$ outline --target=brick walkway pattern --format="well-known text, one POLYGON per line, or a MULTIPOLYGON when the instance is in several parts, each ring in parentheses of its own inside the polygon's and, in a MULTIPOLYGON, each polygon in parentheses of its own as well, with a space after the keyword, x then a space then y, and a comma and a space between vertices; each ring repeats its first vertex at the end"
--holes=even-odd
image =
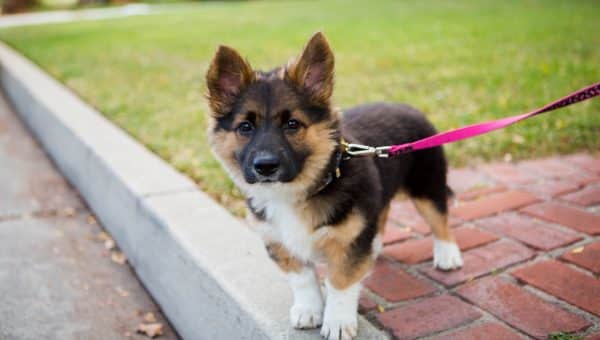
POLYGON ((443 272, 432 269, 432 242, 430 231, 410 201, 394 201, 385 235, 385 247, 372 275, 366 281, 360 304, 361 313, 399 339, 429 338, 440 339, 513 339, 546 338, 556 332, 573 333, 589 339, 600 339, 600 160, 585 153, 568 156, 512 163, 494 163, 466 169, 454 169, 449 172, 450 185, 457 194, 450 211, 450 221, 463 254, 465 266, 459 271, 443 272))

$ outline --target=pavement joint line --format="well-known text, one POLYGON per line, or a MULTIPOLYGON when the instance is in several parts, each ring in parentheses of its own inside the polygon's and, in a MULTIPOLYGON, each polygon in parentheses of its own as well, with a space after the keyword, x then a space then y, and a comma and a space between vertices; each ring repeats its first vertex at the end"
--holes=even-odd
MULTIPOLYGON (((195 339, 202 338, 321 339, 318 330, 298 331, 289 326, 289 308, 292 303, 291 292, 284 276, 268 257, 261 240, 236 218, 204 193, 198 190, 195 184, 113 124, 80 98, 41 70, 34 64, 4 44, 0 44, 0 84, 22 120, 73 187, 77 190, 97 219, 113 237, 142 283, 155 300, 178 333, 184 338, 195 339), (207 305, 213 306, 208 314, 207 305)), ((359 315, 359 339, 385 339, 390 337, 359 315)))

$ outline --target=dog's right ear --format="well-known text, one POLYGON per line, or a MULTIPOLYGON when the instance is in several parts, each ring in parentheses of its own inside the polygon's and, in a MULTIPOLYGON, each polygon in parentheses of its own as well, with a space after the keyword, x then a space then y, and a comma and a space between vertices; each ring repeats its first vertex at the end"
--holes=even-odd
POLYGON ((254 79, 254 73, 248 62, 243 59, 235 49, 220 45, 213 59, 206 75, 206 79, 208 90, 208 98, 210 107, 216 117, 222 116, 228 113, 236 99, 240 94, 254 79))

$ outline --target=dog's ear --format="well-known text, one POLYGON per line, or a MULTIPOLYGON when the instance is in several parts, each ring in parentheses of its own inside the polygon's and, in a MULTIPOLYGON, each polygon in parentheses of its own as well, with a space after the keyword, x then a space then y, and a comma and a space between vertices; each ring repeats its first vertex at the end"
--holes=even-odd
POLYGON ((208 98, 210 106, 213 112, 217 117, 227 114, 230 110, 236 98, 254 79, 254 73, 248 62, 241 57, 237 51, 232 48, 225 46, 219 46, 206 75, 206 79, 208 90, 208 98))
POLYGON ((299 58, 287 64, 285 75, 285 80, 292 85, 308 96, 315 104, 327 106, 330 104, 330 98, 333 92, 334 80, 334 56, 328 42, 323 33, 317 32, 308 42, 299 58))

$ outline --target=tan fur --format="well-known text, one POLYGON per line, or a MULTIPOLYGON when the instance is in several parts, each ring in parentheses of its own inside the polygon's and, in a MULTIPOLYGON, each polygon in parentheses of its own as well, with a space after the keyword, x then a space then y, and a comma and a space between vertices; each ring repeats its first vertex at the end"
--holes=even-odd
POLYGON ((328 105, 333 91, 334 81, 334 57, 328 42, 324 35, 319 32, 312 37, 305 47, 300 57, 289 62, 286 68, 284 78, 299 88, 303 88, 313 101, 328 105), (318 86, 312 86, 313 81, 320 85, 318 86), (322 75, 320 77, 312 78, 316 74, 322 75))
POLYGON ((316 243, 316 247, 320 253, 324 256, 328 269, 328 278, 333 287, 341 290, 349 287, 363 278, 373 265, 373 258, 369 256, 359 259, 353 258, 348 256, 350 253, 349 248, 352 242, 360 233, 364 227, 365 223, 363 216, 358 211, 353 211, 347 218, 338 225, 328 228, 327 233, 316 243))
POLYGON ((290 272, 300 272, 305 264, 290 254, 287 249, 278 243, 268 243, 266 247, 270 257, 281 269, 283 271, 287 273, 290 272))
POLYGON ((447 215, 440 213, 435 207, 432 201, 423 199, 412 199, 416 207, 419 212, 423 217, 432 230, 433 234, 437 239, 450 242, 455 242, 454 237, 448 225, 448 221, 447 215))
POLYGON ((235 97, 244 88, 252 82, 255 78, 255 74, 250 65, 245 59, 243 59, 235 49, 225 46, 219 46, 216 54, 207 72, 206 77, 208 92, 207 97, 212 111, 215 116, 219 116, 227 112, 235 97))
POLYGON ((388 203, 383 209, 380 213, 379 217, 378 226, 378 233, 382 235, 385 231, 385 226, 387 222, 389 212, 391 203, 388 203))

